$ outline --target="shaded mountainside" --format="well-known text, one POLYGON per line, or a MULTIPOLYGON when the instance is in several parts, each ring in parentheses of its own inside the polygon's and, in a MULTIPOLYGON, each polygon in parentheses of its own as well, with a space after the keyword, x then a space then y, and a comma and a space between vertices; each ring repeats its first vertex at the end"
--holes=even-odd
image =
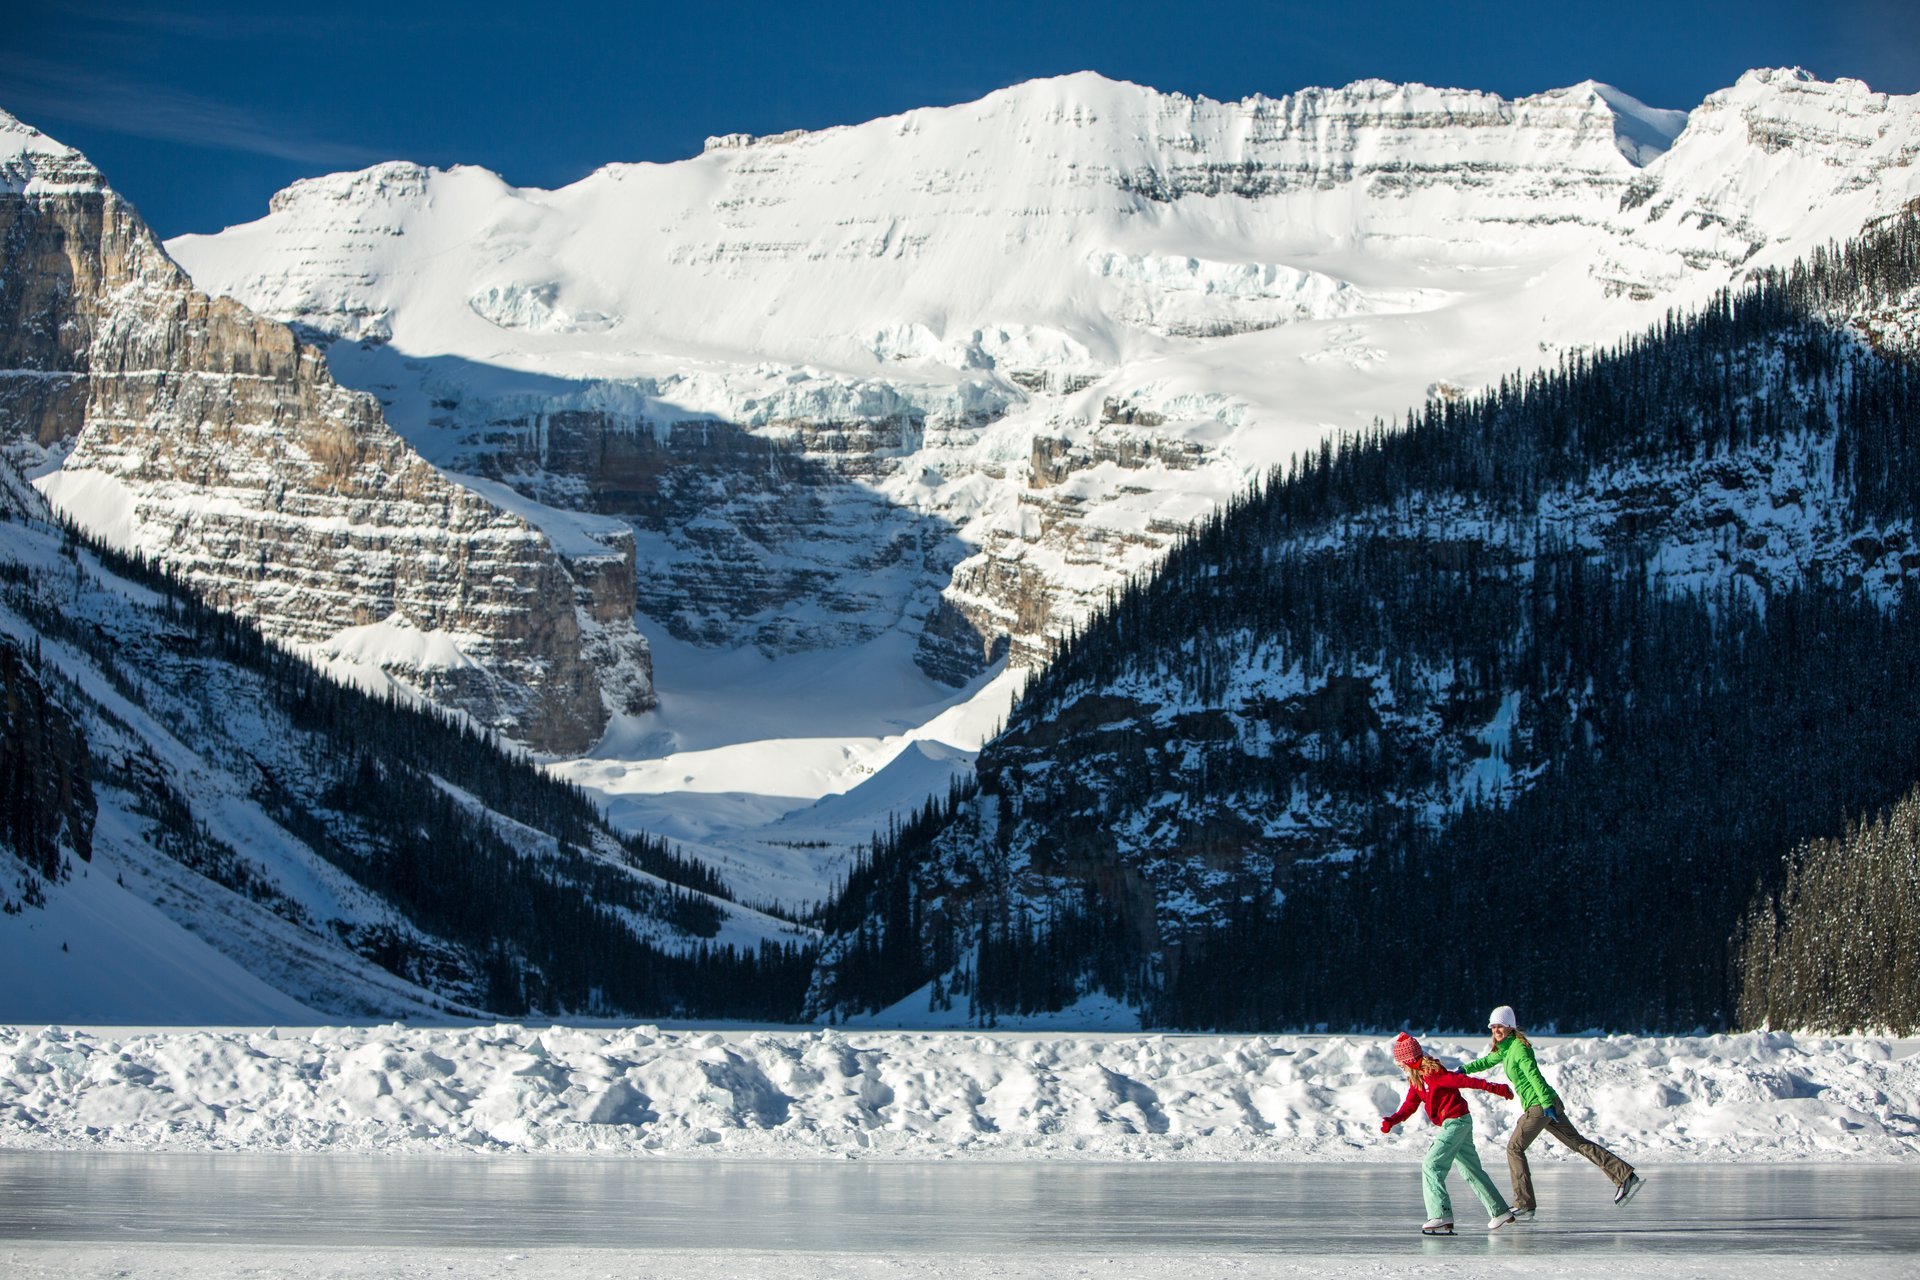
POLYGON ((633 538, 624 528, 566 539, 566 555, 545 532, 442 475, 388 427, 374 398, 336 385, 321 354, 281 324, 195 290, 131 207, 82 156, 0 112, 0 443, 68 515, 105 541, 153 556, 208 600, 254 619, 275 638, 361 655, 394 679, 544 750, 581 751, 597 738, 613 713, 652 706, 647 645, 633 630, 633 538))
POLYGON ((1308 456, 1196 527, 1155 577, 1130 584, 1031 681, 1006 729, 980 754, 977 791, 959 791, 875 845, 836 906, 809 1010, 835 1017, 913 999, 983 1017, 1057 1008, 1102 991, 1165 1026, 1470 1025, 1495 995, 1564 1026, 1669 1027, 1727 1023, 1734 1014, 1733 938, 1756 893, 1777 887, 1786 850, 1890 804, 1920 776, 1920 687, 1909 676, 1919 646, 1920 374, 1885 322, 1920 285, 1920 222, 1909 209, 1840 251, 1826 252, 1600 356, 1578 358, 1308 456), (1849 320, 1880 316, 1870 344, 1849 320))
POLYGON ((70 872, 69 854, 88 862, 96 808, 89 780, 87 742, 83 731, 37 677, 38 649, 26 649, 0 635, 0 843, 20 864, 16 885, 0 891, 0 909, 10 913, 44 902, 43 883, 64 880, 70 872))
MULTIPOLYGON (((798 1003, 812 946, 805 933, 735 905, 713 875, 656 838, 613 833, 591 800, 455 716, 337 684, 246 621, 215 609, 166 573, 56 526, 16 476, 0 487, 0 767, 8 792, 0 817, 8 919, 0 919, 0 952, 31 965, 0 1011, 59 1006, 57 994, 81 965, 108 965, 107 983, 184 982, 187 975, 116 970, 111 956, 191 951, 182 937, 158 946, 158 934, 188 934, 311 1012, 354 1017, 469 1012, 773 1018, 798 1003), (51 959, 32 952, 32 929, 58 916, 64 932, 51 959), (74 859, 89 860, 85 885, 72 875, 74 859), (82 908, 59 916, 67 896, 82 908)), ((137 996, 129 996, 120 1017, 140 1021, 137 996)))

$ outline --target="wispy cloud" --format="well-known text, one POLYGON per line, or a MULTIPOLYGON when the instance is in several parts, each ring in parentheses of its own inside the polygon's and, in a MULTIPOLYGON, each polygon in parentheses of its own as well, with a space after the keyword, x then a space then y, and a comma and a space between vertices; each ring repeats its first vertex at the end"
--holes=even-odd
POLYGON ((307 136, 282 128, 243 108, 176 90, 135 83, 107 75, 50 65, 30 58, 0 52, 0 106, 31 123, 66 122, 131 136, 273 157, 311 165, 344 167, 366 165, 387 157, 363 147, 307 136))

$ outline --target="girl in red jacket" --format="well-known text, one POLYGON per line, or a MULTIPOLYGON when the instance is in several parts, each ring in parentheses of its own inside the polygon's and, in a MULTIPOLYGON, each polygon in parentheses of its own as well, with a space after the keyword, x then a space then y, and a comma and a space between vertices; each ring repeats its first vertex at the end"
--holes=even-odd
POLYGON ((1512 1098, 1512 1089, 1447 1070, 1435 1059, 1425 1054, 1416 1039, 1402 1032, 1393 1044, 1394 1059, 1406 1070, 1410 1086, 1399 1110, 1381 1120, 1381 1132, 1388 1133, 1423 1103, 1430 1122, 1439 1128, 1423 1160, 1423 1191, 1428 1219, 1421 1229, 1428 1235, 1454 1235, 1451 1202, 1446 1185, 1446 1177, 1456 1161, 1472 1190, 1489 1213, 1489 1230, 1496 1230, 1516 1221, 1508 1204, 1483 1169, 1473 1143, 1472 1116, 1460 1092, 1462 1088, 1482 1089, 1504 1098, 1512 1098))

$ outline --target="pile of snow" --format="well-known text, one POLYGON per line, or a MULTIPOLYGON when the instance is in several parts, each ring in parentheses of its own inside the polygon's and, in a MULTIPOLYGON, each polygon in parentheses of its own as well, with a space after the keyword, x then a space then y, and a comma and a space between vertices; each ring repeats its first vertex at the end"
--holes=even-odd
MULTIPOLYGON (((1405 1087, 1386 1038, 1367 1036, 1126 1036, 824 1031, 733 1032, 498 1026, 429 1029, 394 1026, 131 1034, 0 1028, 0 1148, 613 1151, 803 1157, 842 1156, 1233 1160, 1409 1160, 1428 1136, 1418 1121, 1385 1138, 1377 1119, 1397 1105, 1405 1087)), ((1540 1062, 1579 1127, 1631 1160, 1910 1160, 1920 1156, 1920 1059, 1914 1042, 1759 1035, 1540 1040, 1540 1062)), ((1476 1093, 1477 1137, 1486 1147, 1505 1141, 1516 1106, 1476 1093)), ((1431 1047, 1456 1062, 1480 1046, 1437 1038, 1431 1047)), ((1542 1158, 1567 1158, 1549 1142, 1542 1158)))

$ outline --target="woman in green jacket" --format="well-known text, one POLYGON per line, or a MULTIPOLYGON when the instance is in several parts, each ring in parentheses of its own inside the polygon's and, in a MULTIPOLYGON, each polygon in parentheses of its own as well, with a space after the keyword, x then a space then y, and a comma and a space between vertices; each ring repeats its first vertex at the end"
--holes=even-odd
POLYGON ((1540 1074, 1530 1042, 1517 1028, 1517 1018, 1511 1006, 1494 1008, 1488 1020, 1492 1043, 1490 1053, 1458 1069, 1464 1074, 1481 1072, 1497 1064, 1502 1067, 1525 1112, 1515 1125, 1506 1148, 1513 1190, 1513 1212, 1522 1221, 1533 1219, 1537 1206, 1526 1150, 1543 1130, 1599 1167, 1615 1185, 1614 1204, 1625 1204, 1645 1182, 1633 1168, 1605 1148, 1583 1136, 1566 1118, 1559 1097, 1540 1074))

